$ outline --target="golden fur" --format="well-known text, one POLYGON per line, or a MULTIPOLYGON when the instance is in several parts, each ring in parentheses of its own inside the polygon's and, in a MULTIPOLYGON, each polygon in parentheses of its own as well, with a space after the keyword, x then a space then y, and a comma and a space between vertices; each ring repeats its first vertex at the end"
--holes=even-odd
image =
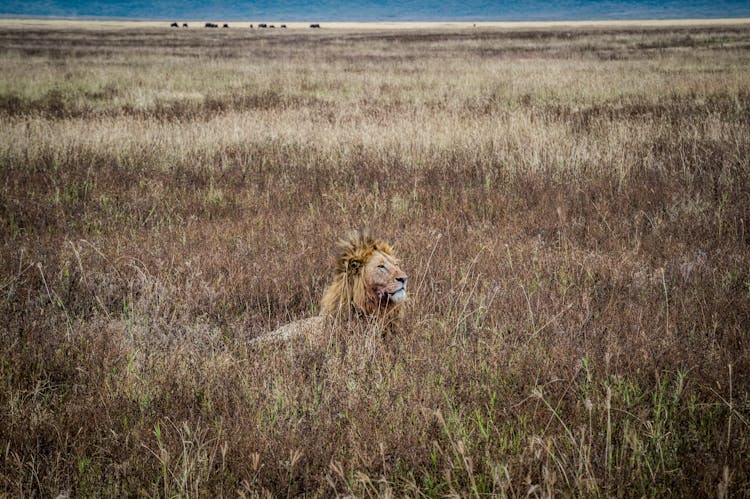
POLYGON ((319 316, 300 320, 283 326, 274 331, 255 338, 253 342, 285 340, 301 336, 308 336, 321 330, 329 318, 337 319, 342 318, 347 319, 358 318, 375 319, 387 326, 403 318, 407 277, 399 266, 399 261, 388 243, 373 238, 365 231, 356 231, 337 243, 341 251, 336 264, 333 280, 325 289, 321 302, 321 312, 319 316))

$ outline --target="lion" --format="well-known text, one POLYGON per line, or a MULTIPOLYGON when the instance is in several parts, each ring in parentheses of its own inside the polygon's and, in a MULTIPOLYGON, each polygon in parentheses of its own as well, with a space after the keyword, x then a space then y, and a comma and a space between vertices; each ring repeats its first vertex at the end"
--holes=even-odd
POLYGON ((372 320, 389 327, 403 319, 407 294, 407 276, 401 268, 392 248, 388 243, 371 237, 367 231, 360 230, 351 233, 345 238, 338 241, 340 252, 336 265, 332 282, 325 289, 320 305, 320 315, 292 322, 251 340, 252 344, 289 340, 300 337, 313 335, 321 331, 328 321, 337 319, 372 320))

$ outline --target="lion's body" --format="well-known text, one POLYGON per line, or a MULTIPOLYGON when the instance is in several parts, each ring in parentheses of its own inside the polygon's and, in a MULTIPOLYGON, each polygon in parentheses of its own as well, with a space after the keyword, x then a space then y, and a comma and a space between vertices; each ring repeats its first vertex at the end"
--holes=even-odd
POLYGON ((254 339, 253 343, 284 342, 301 337, 309 337, 323 330, 327 319, 375 319, 387 326, 403 318, 407 277, 400 268, 391 246, 382 241, 373 239, 366 233, 359 231, 338 242, 341 249, 333 280, 325 290, 321 302, 321 312, 319 316, 295 321, 254 339))

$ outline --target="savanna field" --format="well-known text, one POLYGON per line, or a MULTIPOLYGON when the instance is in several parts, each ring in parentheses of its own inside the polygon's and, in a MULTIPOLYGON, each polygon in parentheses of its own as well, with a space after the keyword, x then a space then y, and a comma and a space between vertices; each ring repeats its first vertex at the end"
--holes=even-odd
POLYGON ((390 30, 145 28, 95 29, 0 26, 0 497, 177 496, 604 496, 748 496, 750 487, 750 24, 714 27, 390 30), (384 335, 376 325, 320 331, 324 341, 255 349, 249 340, 282 324, 318 313, 321 294, 332 274, 337 239, 359 226, 392 243, 409 277, 410 305, 399 333, 384 335))

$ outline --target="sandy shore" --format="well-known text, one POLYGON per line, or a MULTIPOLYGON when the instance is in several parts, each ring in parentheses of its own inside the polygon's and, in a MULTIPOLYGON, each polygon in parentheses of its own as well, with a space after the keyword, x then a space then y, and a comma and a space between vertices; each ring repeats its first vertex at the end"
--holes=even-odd
MULTIPOLYGON (((321 27, 327 29, 356 30, 451 29, 486 28, 517 29, 536 29, 568 27, 651 27, 695 26, 750 25, 750 18, 729 18, 727 19, 683 19, 665 20, 587 21, 524 22, 354 22, 286 22, 282 20, 268 20, 226 21, 232 28, 244 28, 261 23, 273 24, 277 27, 284 23, 289 29, 308 29, 311 23, 320 23, 321 27)), ((51 28, 108 29, 169 28, 172 21, 89 20, 10 19, 0 19, 0 28, 51 28)), ((202 27, 206 21, 222 25, 225 21, 220 20, 189 20, 175 19, 181 26, 185 21, 192 27, 202 27)))

